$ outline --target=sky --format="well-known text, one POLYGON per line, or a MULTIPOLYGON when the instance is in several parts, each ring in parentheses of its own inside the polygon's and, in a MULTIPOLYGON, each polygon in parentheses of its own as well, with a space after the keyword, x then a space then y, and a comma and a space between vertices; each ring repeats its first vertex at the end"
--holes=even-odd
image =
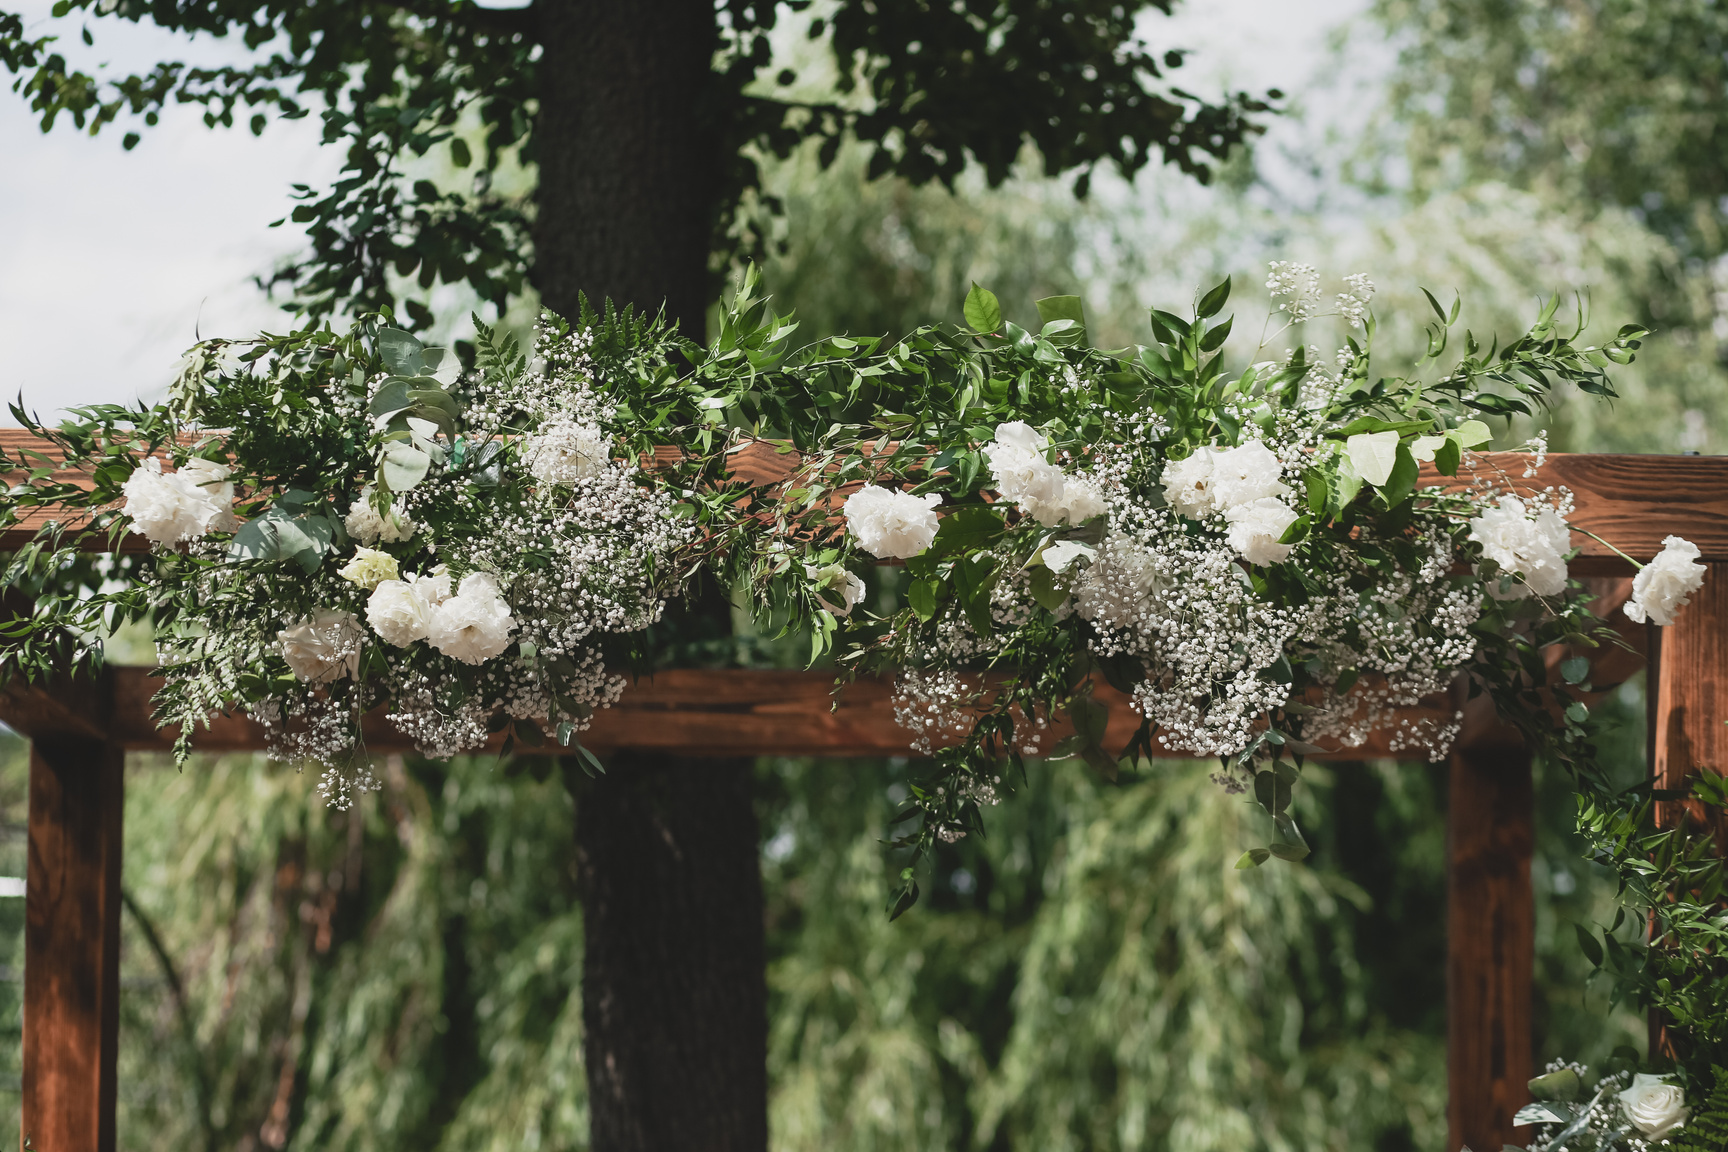
MULTIPOLYGON (((251 282, 302 248, 297 226, 268 227, 290 210, 292 183, 325 184, 340 167, 336 154, 319 147, 317 118, 271 124, 260 138, 243 128, 209 130, 195 108, 170 108, 130 154, 121 148, 125 119, 93 138, 66 122, 44 135, 22 97, 0 90, 0 95, 0 316, 0 397, 9 402, 22 393, 27 408, 47 418, 69 405, 159 398, 174 363, 200 335, 242 336, 290 327, 290 319, 251 282)), ((1308 107, 1307 125, 1275 125, 1261 154, 1273 157, 1314 129, 1316 121, 1347 114, 1336 88, 1321 82, 1330 70, 1332 30, 1365 10, 1367 0, 1209 0, 1179 8, 1175 19, 1146 22, 1154 46, 1192 49, 1181 81, 1196 90, 1283 88, 1308 107)), ((125 74, 164 60, 228 61, 244 52, 238 45, 171 35, 152 26, 94 20, 95 48, 80 45, 76 21, 49 19, 50 0, 14 0, 30 34, 59 30, 68 56, 78 67, 125 74)), ((1296 181, 1300 164, 1286 163, 1284 176, 1296 181)))

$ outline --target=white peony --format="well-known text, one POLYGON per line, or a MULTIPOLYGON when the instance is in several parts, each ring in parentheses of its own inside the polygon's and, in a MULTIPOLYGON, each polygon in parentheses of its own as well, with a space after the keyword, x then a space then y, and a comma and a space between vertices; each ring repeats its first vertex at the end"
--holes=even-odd
POLYGON ((147 457, 122 486, 125 502, 122 509, 132 520, 132 531, 158 544, 171 545, 214 531, 232 531, 237 525, 231 510, 232 484, 222 484, 229 472, 224 466, 205 463, 206 467, 187 467, 173 473, 164 473, 159 458, 147 457), (216 485, 213 493, 206 485, 216 485))
POLYGON ((863 598, 866 588, 861 578, 837 563, 819 569, 812 565, 805 565, 806 575, 816 582, 818 591, 817 602, 825 610, 838 617, 848 617, 851 611, 863 598), (838 605, 819 593, 835 592, 841 601, 838 605))
POLYGON ((456 594, 436 605, 427 629, 427 641, 441 653, 468 664, 479 664, 500 654, 509 647, 511 634, 516 628, 509 605, 500 594, 496 578, 489 573, 475 572, 463 578, 456 594))
POLYGON ((1185 459, 1167 463, 1162 475, 1165 499, 1169 506, 1182 516, 1198 519, 1216 510, 1217 504, 1213 487, 1213 465, 1216 452, 1209 447, 1201 447, 1185 459))
POLYGON ((366 615, 367 621, 378 635, 389 644, 403 647, 427 637, 435 605, 419 582, 411 577, 406 580, 395 579, 382 581, 373 590, 367 604, 366 615))
POLYGON ((929 547, 939 527, 939 520, 934 510, 942 498, 933 493, 921 497, 869 484, 847 498, 842 509, 850 532, 866 551, 884 559, 908 559, 921 553, 929 547))
POLYGON ((1078 560, 1083 558, 1090 562, 1097 557, 1097 549, 1080 541, 1064 540, 1049 545, 1042 551, 1042 559, 1045 566, 1055 573, 1064 573, 1078 560))
POLYGON ((340 576, 359 586, 370 590, 387 581, 398 581, 399 569, 396 558, 387 553, 364 547, 358 547, 351 561, 338 572, 340 576))
POLYGON ((1651 1141, 1660 1140, 1685 1123, 1689 1113, 1681 1087, 1667 1083, 1658 1075, 1640 1073, 1635 1075, 1633 1084, 1617 1095, 1629 1121, 1651 1141))
POLYGON ((610 461, 610 443, 597 425, 560 420, 544 425, 537 435, 528 438, 522 451, 530 475, 543 484, 566 485, 599 475, 610 461))
POLYGON ((285 660, 298 678, 316 683, 326 683, 356 674, 364 635, 356 618, 349 612, 323 611, 277 634, 285 660))
POLYGON ((422 576, 409 575, 406 579, 415 585, 421 594, 433 605, 441 604, 453 595, 452 581, 446 565, 439 564, 429 574, 422 576))
POLYGON ((1060 501, 1064 488, 1064 477, 1061 470, 1048 462, 1044 454, 1048 447, 1048 439, 1023 421, 1013 421, 997 426, 993 443, 983 447, 996 479, 996 489, 1005 498, 1030 511, 1032 505, 1060 501))
POLYGON ((1507 495, 1470 522, 1469 539, 1482 544, 1484 558, 1493 560, 1503 572, 1522 578, 1503 591, 1498 578, 1487 586, 1490 595, 1499 600, 1523 599, 1533 593, 1540 596, 1556 596, 1565 589, 1569 575, 1564 557, 1570 546, 1569 528, 1563 518, 1551 506, 1541 506, 1533 515, 1520 498, 1507 495))
POLYGON ((1231 546, 1250 563, 1263 566, 1284 561, 1292 551, 1293 545, 1280 543, 1280 538, 1298 518, 1298 514, 1281 500, 1266 497, 1230 507, 1224 512, 1229 524, 1227 539, 1231 546))
POLYGON ((1065 477, 1062 495, 1057 500, 1034 502, 1026 509, 1045 527, 1081 524, 1105 512, 1107 507, 1103 494, 1096 482, 1087 477, 1065 477))
POLYGON ((1667 536, 1664 542, 1664 550, 1636 574, 1631 599, 1623 606, 1626 616, 1637 622, 1652 621, 1661 626, 1672 625, 1676 613, 1702 585, 1707 568, 1697 561, 1701 553, 1695 544, 1676 536, 1667 536))
POLYGON ((202 458, 192 458, 178 468, 177 474, 186 477, 210 496, 218 510, 209 525, 210 531, 233 532, 239 528, 239 521, 231 509, 235 493, 231 469, 219 463, 202 458))
POLYGON ((1277 457, 1261 441, 1255 440, 1233 448, 1214 453, 1211 462, 1211 487, 1217 509, 1227 511, 1236 506, 1249 504, 1269 498, 1280 498, 1289 494, 1290 489, 1281 482, 1282 466, 1277 457))
POLYGON ((392 506, 387 515, 382 515, 372 506, 373 487, 369 485, 364 487, 345 518, 344 526, 349 535, 364 545, 370 546, 380 541, 391 543, 404 541, 410 538, 419 527, 403 511, 399 503, 392 506))

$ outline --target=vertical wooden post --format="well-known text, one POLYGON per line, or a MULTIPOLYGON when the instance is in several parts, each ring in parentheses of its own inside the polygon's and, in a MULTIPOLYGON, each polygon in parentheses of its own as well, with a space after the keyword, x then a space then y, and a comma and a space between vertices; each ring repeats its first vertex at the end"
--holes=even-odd
POLYGON ((43 1152, 112 1152, 115 1147, 116 1061, 118 1021, 121 836, 124 755, 121 747, 86 734, 37 734, 31 746, 25 946, 21 1135, 43 1152))
MULTIPOLYGON (((1728 564, 1710 563, 1703 585, 1663 632, 1656 661, 1652 742, 1653 767, 1660 789, 1683 789, 1688 777, 1702 771, 1728 773, 1728 643, 1728 564)), ((1696 821, 1712 819, 1696 801, 1666 801, 1657 803, 1656 820, 1660 827, 1672 827, 1687 806, 1696 821)), ((1653 1012, 1650 1027, 1650 1054, 1672 1053, 1672 1044, 1660 1019, 1653 1012)), ((1719 843, 1724 829, 1718 824, 1719 843)))
POLYGON ((1531 1002, 1534 959, 1534 904, 1530 871, 1533 846, 1533 790, 1529 752, 1515 744, 1484 741, 1478 746, 1456 748, 1450 762, 1448 834, 1448 1151, 1467 1146, 1480 1152, 1517 1142, 1511 1116, 1528 1098, 1526 1086, 1533 1060, 1531 1002))

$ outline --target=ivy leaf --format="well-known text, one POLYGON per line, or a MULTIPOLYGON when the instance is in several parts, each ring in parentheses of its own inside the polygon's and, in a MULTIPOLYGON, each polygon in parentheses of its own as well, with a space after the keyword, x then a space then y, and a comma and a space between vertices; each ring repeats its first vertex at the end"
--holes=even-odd
POLYGON ((970 328, 976 333, 996 333, 1002 326, 1002 315, 998 299, 994 293, 982 288, 974 282, 965 298, 964 317, 970 328))

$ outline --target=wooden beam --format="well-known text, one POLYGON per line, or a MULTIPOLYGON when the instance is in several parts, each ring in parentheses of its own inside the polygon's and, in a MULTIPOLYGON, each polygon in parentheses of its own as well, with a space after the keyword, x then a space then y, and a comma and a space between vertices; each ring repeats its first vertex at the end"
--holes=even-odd
POLYGON ((115 1147, 116 1056, 118 1023, 121 837, 124 755, 117 745, 80 735, 50 734, 31 742, 24 982, 21 1135, 42 1152, 112 1152, 115 1147))
POLYGON ((1523 747, 1490 744, 1485 746, 1460 745, 1451 756, 1448 816, 1447 969, 1448 1054, 1448 1152, 1463 1148, 1488 1149, 1524 1143, 1510 1118, 1528 1098, 1526 1087, 1532 1068, 1531 1004, 1534 955, 1534 906, 1530 870, 1533 847, 1533 797, 1530 756, 1523 747))

